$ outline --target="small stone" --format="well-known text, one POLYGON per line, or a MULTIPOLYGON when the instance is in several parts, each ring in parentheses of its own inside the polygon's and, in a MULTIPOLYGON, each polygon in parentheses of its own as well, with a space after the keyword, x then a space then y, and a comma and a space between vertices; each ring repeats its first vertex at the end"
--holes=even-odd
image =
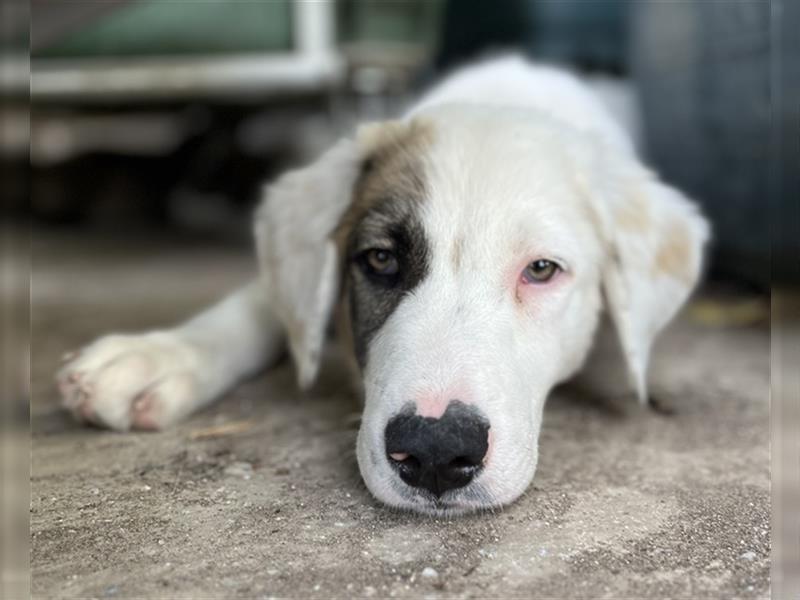
POLYGON ((374 596, 377 592, 376 588, 372 586, 366 586, 364 589, 364 595, 368 597, 370 597, 374 596))
POLYGON ((421 571, 421 576, 426 579, 437 579, 439 575, 435 569, 431 567, 426 567, 421 571))
POLYGON ((757 556, 755 552, 752 551, 748 551, 742 554, 741 554, 740 558, 744 560, 751 561, 755 560, 757 556))

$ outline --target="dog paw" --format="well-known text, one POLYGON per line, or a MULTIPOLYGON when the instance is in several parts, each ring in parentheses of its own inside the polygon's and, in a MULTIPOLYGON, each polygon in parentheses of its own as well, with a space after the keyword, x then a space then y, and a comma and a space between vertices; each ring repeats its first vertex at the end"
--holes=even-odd
POLYGON ((63 358, 64 364, 56 378, 64 406, 79 420, 117 430, 140 429, 163 429, 189 413, 198 404, 200 391, 198 378, 200 363, 198 353, 192 345, 171 332, 154 332, 140 335, 112 335, 101 338, 76 353, 67 353, 63 358))

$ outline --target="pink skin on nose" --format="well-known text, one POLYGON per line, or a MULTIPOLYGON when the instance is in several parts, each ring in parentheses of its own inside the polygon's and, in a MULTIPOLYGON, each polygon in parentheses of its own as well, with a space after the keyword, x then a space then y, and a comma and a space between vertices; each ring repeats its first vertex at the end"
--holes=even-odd
MULTIPOLYGON (((416 402, 416 414, 423 417, 428 417, 436 419, 441 418, 452 400, 450 396, 430 396, 422 398, 416 402)), ((488 464, 492 454, 494 445, 494 432, 491 427, 488 432, 488 446, 486 454, 482 462, 484 466, 488 464)), ((405 453, 394 453, 389 456, 396 461, 402 461, 408 458, 409 455, 405 453)))
POLYGON ((416 401, 416 414, 423 417, 428 417, 438 419, 442 417, 448 406, 451 400, 447 397, 425 397, 416 401))
MULTIPOLYGON (((423 417, 428 417, 436 419, 441 418, 450 402, 450 400, 432 396, 426 397, 416 402, 416 414, 423 417)), ((389 456, 394 460, 400 462, 406 460, 410 455, 406 453, 393 453, 389 456)))

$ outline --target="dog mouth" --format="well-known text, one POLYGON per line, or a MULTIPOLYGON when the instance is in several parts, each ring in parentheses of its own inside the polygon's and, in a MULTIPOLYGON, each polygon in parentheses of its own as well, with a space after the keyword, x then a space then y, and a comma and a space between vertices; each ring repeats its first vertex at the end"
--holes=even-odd
POLYGON ((435 516, 453 516, 486 511, 491 511, 500 505, 487 490, 479 482, 474 482, 466 488, 448 491, 441 495, 437 495, 426 490, 409 486, 397 485, 392 486, 400 500, 394 505, 400 509, 435 516))

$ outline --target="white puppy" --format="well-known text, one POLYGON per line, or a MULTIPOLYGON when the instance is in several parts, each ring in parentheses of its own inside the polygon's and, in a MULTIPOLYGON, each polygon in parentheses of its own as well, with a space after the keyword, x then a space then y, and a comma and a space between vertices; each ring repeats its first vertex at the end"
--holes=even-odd
POLYGON ((655 336, 677 311, 697 281, 709 228, 694 206, 677 191, 662 183, 640 163, 628 138, 588 87, 567 73, 508 57, 468 68, 447 79, 401 120, 362 126, 353 138, 341 141, 309 167, 286 174, 270 187, 254 222, 261 272, 255 282, 175 329, 135 335, 112 335, 96 341, 65 365, 58 378, 65 403, 78 418, 117 429, 166 427, 215 399, 241 379, 277 359, 287 342, 303 388, 314 382, 329 320, 336 314, 340 340, 346 345, 364 385, 365 406, 356 450, 361 473, 371 492, 384 503, 430 513, 447 514, 509 503, 524 491, 534 475, 543 405, 552 386, 577 372, 587 355, 603 307, 609 311, 620 338, 632 384, 640 401, 645 401, 648 354, 655 336))

